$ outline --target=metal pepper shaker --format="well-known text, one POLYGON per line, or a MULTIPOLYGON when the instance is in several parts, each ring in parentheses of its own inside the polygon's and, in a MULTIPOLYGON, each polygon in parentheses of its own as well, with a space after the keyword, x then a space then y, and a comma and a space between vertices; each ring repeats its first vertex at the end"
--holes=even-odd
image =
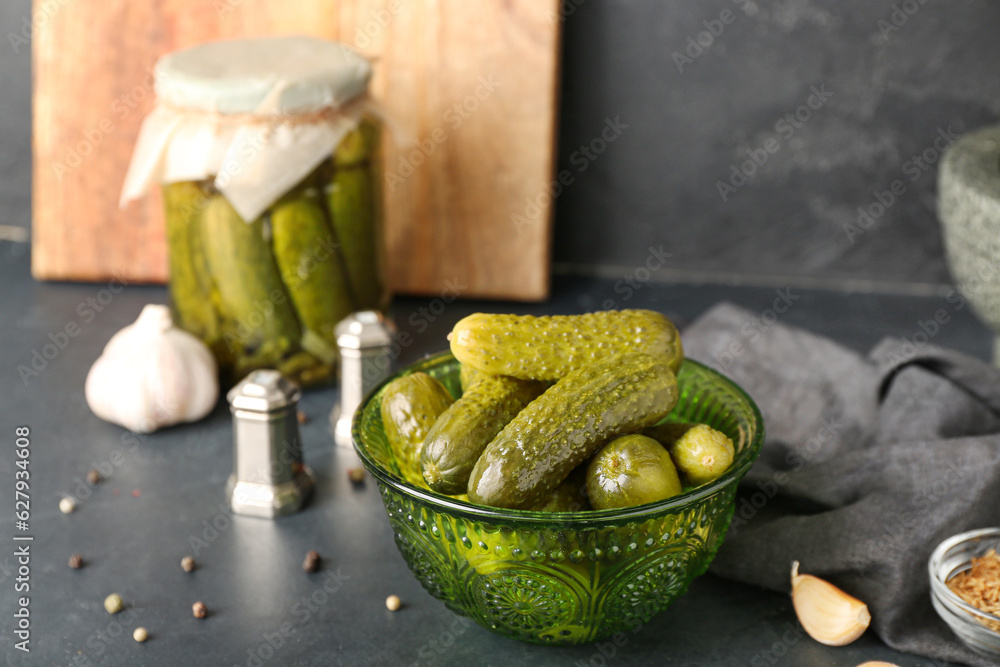
POLYGON ((387 376, 391 365, 390 350, 395 329, 391 321, 387 321, 380 312, 371 310, 354 313, 337 324, 335 332, 341 360, 340 402, 331 415, 335 441, 339 446, 352 447, 351 429, 353 416, 365 396, 387 376))
POLYGON ((252 372, 226 395, 233 415, 234 437, 234 470, 227 483, 227 496, 234 513, 267 518, 298 512, 311 495, 314 484, 312 473, 303 462, 297 407, 301 393, 298 387, 275 370, 258 370, 252 372))

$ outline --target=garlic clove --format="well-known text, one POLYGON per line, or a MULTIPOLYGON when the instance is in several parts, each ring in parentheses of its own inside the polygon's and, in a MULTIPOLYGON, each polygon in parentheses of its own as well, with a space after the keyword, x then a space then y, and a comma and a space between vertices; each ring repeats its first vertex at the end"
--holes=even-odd
POLYGON ((798 574, 799 562, 795 561, 792 565, 791 576, 793 605, 797 616, 804 629, 812 638, 821 643, 832 646, 841 646, 851 643, 862 635, 869 625, 871 617, 866 604, 851 596, 835 586, 815 576, 798 574))

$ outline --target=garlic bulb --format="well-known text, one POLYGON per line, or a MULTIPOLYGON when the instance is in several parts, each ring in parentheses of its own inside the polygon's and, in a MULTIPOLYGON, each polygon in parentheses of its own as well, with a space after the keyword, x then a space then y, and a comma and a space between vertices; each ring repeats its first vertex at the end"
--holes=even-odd
POLYGON ((796 560, 792 565, 791 576, 793 605, 797 616, 804 629, 812 638, 821 643, 832 646, 841 646, 851 643, 862 635, 867 628, 871 619, 867 606, 862 602, 822 579, 811 575, 799 575, 798 570, 799 564, 796 560))
POLYGON ((148 433, 167 425, 198 420, 208 414, 215 405, 219 390, 216 362, 208 348, 195 336, 174 327, 169 310, 166 306, 149 304, 145 306, 137 320, 114 335, 90 370, 86 380, 85 392, 88 405, 97 416, 139 433, 148 433))

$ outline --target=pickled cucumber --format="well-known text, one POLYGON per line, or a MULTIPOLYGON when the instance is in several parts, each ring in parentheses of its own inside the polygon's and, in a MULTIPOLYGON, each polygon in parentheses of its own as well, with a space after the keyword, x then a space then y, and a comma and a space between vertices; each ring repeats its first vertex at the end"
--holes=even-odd
POLYGON ((463 392, 464 392, 475 383, 475 382, 484 377, 488 377, 490 376, 467 364, 460 364, 460 373, 459 371, 460 385, 463 392))
POLYGON ((469 478, 473 468, 487 446, 502 429, 527 405, 544 391, 545 383, 520 380, 504 376, 486 376, 467 389, 459 399, 444 412, 428 433, 420 457, 420 466, 424 479, 432 490, 445 494, 459 494, 467 491, 469 478))
POLYGON ((635 506, 666 499, 680 493, 682 489, 676 468, 665 448, 655 440, 642 434, 632 434, 616 438, 607 443, 595 454, 587 470, 587 495, 594 509, 600 510, 635 506))
POLYGON ((564 480, 572 470, 609 439, 622 433, 635 432, 659 422, 673 409, 678 399, 677 380, 666 357, 633 352, 613 354, 569 373, 518 414, 486 448, 473 470, 468 487, 470 500, 476 504, 521 509, 533 507, 564 480))
POLYGON ((214 279, 223 315, 236 323, 235 330, 223 332, 223 337, 228 347, 238 358, 236 373, 244 373, 253 368, 277 366, 285 355, 297 350, 302 333, 300 325, 272 254, 270 244, 265 237, 263 220, 259 218, 249 223, 244 222, 223 196, 212 196, 208 202, 202 216, 202 241, 209 268, 214 279))
POLYGON ((406 479, 417 486, 426 487, 418 463, 425 438, 436 420, 454 402, 452 396, 440 382, 425 373, 419 372, 398 378, 390 383, 384 390, 381 401, 380 411, 387 440, 406 479))
POLYGON ((327 203, 331 221, 340 246, 339 250, 350 282, 350 290, 360 310, 377 309, 383 306, 382 301, 384 291, 378 268, 378 259, 375 202, 371 173, 366 165, 355 167, 339 167, 334 170, 330 184, 326 190, 327 203))
POLYGON ((578 512, 592 509, 588 499, 586 480, 587 464, 585 463, 579 466, 546 498, 538 505, 532 508, 535 511, 558 512, 578 512))
POLYGON ((349 296, 346 273, 340 262, 333 233, 327 222, 322 207, 305 191, 291 198, 282 199, 273 208, 270 215, 274 255, 281 277, 304 328, 302 347, 329 365, 336 361, 337 347, 334 331, 335 325, 356 309, 349 296))
POLYGON ((308 385, 333 379, 335 367, 305 351, 299 351, 285 358, 275 368, 284 376, 291 379, 300 385, 308 385))
POLYGON ((665 357, 673 373, 677 371, 683 358, 683 350, 677 330, 663 314, 647 310, 599 311, 584 315, 539 317, 480 313, 471 315, 459 321, 449 336, 451 351, 459 361, 491 374, 507 375, 524 379, 557 380, 570 372, 605 359, 611 354, 632 351, 665 357))
POLYGON ((368 161, 377 149, 380 131, 378 124, 370 118, 362 118, 356 127, 346 134, 334 152, 333 161, 336 166, 354 166, 368 161))
POLYGON ((676 466, 689 485, 696 486, 712 481, 722 475, 731 465, 735 457, 735 450, 732 440, 724 434, 704 424, 687 425, 682 432, 673 434, 672 439, 666 432, 660 431, 661 438, 657 438, 667 449, 676 466))
POLYGON ((202 212, 207 204, 207 196, 197 184, 192 182, 178 182, 164 185, 163 194, 165 209, 166 230, 169 252, 170 290, 175 321, 180 327, 198 337, 210 346, 219 341, 221 336, 219 317, 210 300, 204 298, 213 288, 201 237, 201 224, 202 212))

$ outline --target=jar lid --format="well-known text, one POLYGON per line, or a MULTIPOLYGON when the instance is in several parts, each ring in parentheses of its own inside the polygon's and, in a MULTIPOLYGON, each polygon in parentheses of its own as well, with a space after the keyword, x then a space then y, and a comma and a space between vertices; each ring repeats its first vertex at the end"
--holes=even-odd
POLYGON ((210 42, 167 54, 160 58, 155 68, 155 90, 159 101, 178 107, 222 114, 246 114, 277 115, 306 113, 342 105, 364 92, 371 76, 371 65, 360 53, 338 42, 303 36, 282 36, 210 42))

